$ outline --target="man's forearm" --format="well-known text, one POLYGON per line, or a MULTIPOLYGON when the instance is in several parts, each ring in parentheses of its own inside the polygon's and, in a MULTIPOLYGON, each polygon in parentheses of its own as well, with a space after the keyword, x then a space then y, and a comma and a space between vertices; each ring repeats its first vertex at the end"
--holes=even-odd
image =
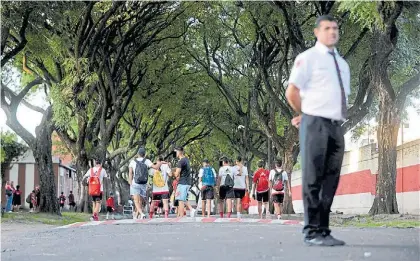
POLYGON ((300 114, 302 113, 301 108, 301 101, 300 92, 298 88, 295 85, 291 84, 290 84, 287 89, 286 92, 286 96, 287 100, 290 105, 294 110, 296 112, 300 114))

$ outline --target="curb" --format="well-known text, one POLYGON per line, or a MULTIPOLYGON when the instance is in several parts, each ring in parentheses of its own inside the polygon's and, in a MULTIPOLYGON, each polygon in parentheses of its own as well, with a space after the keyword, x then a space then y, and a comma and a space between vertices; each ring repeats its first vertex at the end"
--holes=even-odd
POLYGON ((185 217, 183 218, 166 218, 151 219, 135 220, 131 219, 117 220, 95 221, 83 222, 79 222, 63 226, 58 227, 55 229, 73 228, 90 226, 107 225, 133 224, 148 224, 171 223, 241 223, 264 224, 291 225, 303 225, 303 222, 296 220, 285 220, 263 219, 248 219, 226 218, 209 218, 197 217, 195 218, 185 217))

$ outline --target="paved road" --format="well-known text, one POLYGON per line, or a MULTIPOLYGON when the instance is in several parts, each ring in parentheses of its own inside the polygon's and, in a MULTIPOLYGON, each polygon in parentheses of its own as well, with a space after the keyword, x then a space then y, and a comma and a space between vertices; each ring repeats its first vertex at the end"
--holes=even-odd
POLYGON ((2 238, 2 260, 19 261, 86 261, 90 260, 101 261, 134 261, 145 260, 150 261, 165 260, 184 261, 263 260, 274 260, 302 261, 306 260, 335 261, 355 261, 360 260, 383 261, 418 261, 420 256, 419 247, 419 229, 400 229, 380 228, 374 229, 338 228, 333 231, 336 236, 347 241, 348 245, 343 247, 307 247, 302 244, 301 226, 234 223, 230 224, 216 223, 186 223, 164 224, 134 224, 95 226, 61 229, 47 229, 43 231, 31 231, 18 238, 2 238))

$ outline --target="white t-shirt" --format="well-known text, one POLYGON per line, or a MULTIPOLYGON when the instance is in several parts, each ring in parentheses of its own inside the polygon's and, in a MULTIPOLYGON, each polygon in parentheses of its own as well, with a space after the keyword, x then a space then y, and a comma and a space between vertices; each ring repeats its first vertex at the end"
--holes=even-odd
MULTIPOLYGON (((134 182, 134 178, 136 166, 137 164, 135 160, 134 160, 132 160, 129 165, 129 168, 132 168, 133 177, 132 182, 132 186, 139 185, 134 182)), ((148 159, 147 160, 146 158, 145 163, 148 168, 152 168, 150 167, 154 164, 148 159)), ((136 160, 139 161, 143 161, 143 158, 137 158, 136 160)))
POLYGON ((224 185, 227 174, 231 174, 230 175, 233 180, 234 178, 235 169, 233 167, 229 166, 222 166, 219 170, 219 177, 221 177, 221 181, 220 185, 222 186, 224 185))
MULTIPOLYGON (((160 168, 161 173, 163 178, 165 182, 165 185, 162 187, 158 187, 153 184, 153 194, 165 194, 169 193, 169 188, 167 183, 168 177, 171 173, 172 170, 171 169, 168 164, 162 164, 160 168)), ((156 172, 156 170, 155 169, 151 169, 150 173, 152 177, 156 172)))
MULTIPOLYGON (((285 171, 280 168, 276 168, 277 172, 281 173, 282 177, 283 186, 283 190, 281 191, 277 191, 273 189, 271 190, 271 194, 283 194, 286 186, 285 181, 288 181, 288 177, 286 171, 285 171)), ((276 172, 274 169, 270 171, 269 178, 270 181, 273 182, 276 174, 276 172)))
POLYGON ((234 189, 246 189, 246 181, 245 181, 248 177, 248 171, 246 166, 242 166, 242 173, 239 177, 240 172, 240 168, 239 166, 235 166, 233 167, 234 171, 234 189))
MULTIPOLYGON (((199 171, 199 173, 198 177, 201 178, 202 178, 204 174, 204 170, 202 167, 199 171)), ((212 170, 215 178, 215 182, 216 180, 217 175, 215 170, 213 167, 212 170)), ((201 181, 199 186, 200 190, 202 186, 202 181, 201 181)))
MULTIPOLYGON (((100 172, 99 177, 101 185, 101 191, 103 191, 103 181, 104 177, 108 177, 107 173, 106 173, 105 169, 102 168, 101 173, 100 172)), ((83 179, 90 177, 92 168, 88 170, 84 176, 83 179)), ((93 170, 96 175, 100 167, 95 166, 94 168, 93 166, 93 170)))
MULTIPOLYGON (((300 91, 302 112, 309 115, 322 117, 335 120, 345 120, 342 115, 341 108, 341 89, 338 74, 333 55, 329 54, 329 48, 319 42, 317 42, 315 46, 302 53, 297 56, 289 78, 289 84, 294 84, 300 91)), ((337 50, 334 50, 341 76, 346 98, 350 95, 350 71, 347 62, 338 54, 337 50)))

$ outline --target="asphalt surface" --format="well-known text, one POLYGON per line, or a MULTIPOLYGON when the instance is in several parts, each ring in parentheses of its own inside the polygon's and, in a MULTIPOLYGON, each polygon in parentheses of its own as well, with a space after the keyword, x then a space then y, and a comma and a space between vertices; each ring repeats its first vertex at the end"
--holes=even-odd
POLYGON ((355 228, 334 228, 333 233, 336 237, 346 241, 348 245, 341 247, 309 247, 304 245, 302 241, 301 226, 266 224, 181 223, 171 224, 135 224, 96 226, 62 229, 47 228, 42 230, 30 231, 17 237, 10 236, 2 237, 1 254, 1 260, 20 261, 86 261, 90 260, 101 261, 134 261, 145 260, 149 261, 162 260, 186 261, 261 260, 293 260, 348 261, 364 260, 379 261, 420 261, 419 229, 402 229, 380 228, 361 229, 355 228))

